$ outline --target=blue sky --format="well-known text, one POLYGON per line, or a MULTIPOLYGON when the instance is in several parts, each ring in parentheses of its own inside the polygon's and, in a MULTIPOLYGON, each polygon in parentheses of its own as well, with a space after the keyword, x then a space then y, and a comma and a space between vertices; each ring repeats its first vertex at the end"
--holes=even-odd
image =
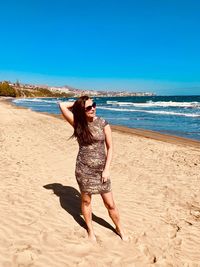
POLYGON ((44 0, 14 1, 7 0, 0 4, 1 13, 0 20, 0 32, 1 36, 0 49, 0 80, 20 81, 30 83, 56 85, 69 85, 80 88, 89 89, 97 89, 151 91, 161 95, 180 94, 200 94, 200 18, 199 14, 200 6, 200 1, 196 0, 185 1, 173 0, 143 0, 139 1, 129 0, 100 0, 56 0, 44 0))

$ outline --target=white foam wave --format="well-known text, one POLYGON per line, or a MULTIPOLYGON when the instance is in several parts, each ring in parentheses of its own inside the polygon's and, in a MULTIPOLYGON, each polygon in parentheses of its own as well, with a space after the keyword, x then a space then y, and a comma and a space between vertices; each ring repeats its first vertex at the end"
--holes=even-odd
POLYGON ((124 106, 147 107, 175 107, 192 108, 200 108, 200 102, 182 102, 164 101, 156 101, 158 102, 149 101, 145 103, 141 103, 127 102, 109 101, 107 101, 107 104, 110 104, 120 106, 124 106))
POLYGON ((200 108, 200 102, 179 102, 167 101, 169 102, 163 101, 159 101, 155 102, 151 101, 148 101, 147 104, 149 105, 161 107, 187 107, 196 108, 200 108))
POLYGON ((51 99, 53 100, 42 99, 36 98, 26 98, 22 99, 17 99, 13 100, 13 102, 22 104, 25 103, 29 102, 42 103, 57 103, 58 100, 57 99, 55 100, 51 99))
POLYGON ((107 104, 117 104, 119 102, 117 101, 106 101, 107 104))
POLYGON ((114 111, 129 112, 141 112, 154 114, 171 115, 177 116, 194 117, 200 117, 200 114, 190 113, 181 113, 177 112, 163 111, 157 111, 141 110, 132 109, 118 108, 102 107, 98 107, 98 109, 102 109, 114 111))

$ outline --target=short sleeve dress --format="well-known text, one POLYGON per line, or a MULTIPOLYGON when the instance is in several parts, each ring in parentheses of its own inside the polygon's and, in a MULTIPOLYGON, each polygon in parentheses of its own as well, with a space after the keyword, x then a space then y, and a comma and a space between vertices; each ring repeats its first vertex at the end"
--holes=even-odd
POLYGON ((105 137, 104 128, 108 123, 107 121, 100 117, 96 117, 93 121, 88 123, 89 128, 93 136, 94 142, 90 145, 85 145, 80 142, 80 140, 77 140, 79 144, 79 151, 77 156, 76 163, 75 175, 81 192, 89 194, 99 194, 106 193, 111 191, 111 183, 110 179, 103 183, 102 180, 102 173, 104 169, 106 161, 105 141, 105 137))

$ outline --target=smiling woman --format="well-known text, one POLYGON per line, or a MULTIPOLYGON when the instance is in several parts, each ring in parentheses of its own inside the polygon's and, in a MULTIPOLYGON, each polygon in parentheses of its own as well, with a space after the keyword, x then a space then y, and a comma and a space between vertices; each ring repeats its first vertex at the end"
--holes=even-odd
POLYGON ((96 102, 93 102, 93 104, 85 107, 85 111, 87 112, 91 110, 92 108, 96 108, 96 102))
POLYGON ((88 96, 83 96, 76 101, 73 106, 72 111, 74 115, 74 132, 73 136, 77 138, 79 142, 86 145, 88 144, 92 144, 93 139, 92 134, 90 130, 88 125, 88 121, 93 121, 96 114, 96 110, 95 108, 96 106, 88 96))
POLYGON ((119 214, 112 195, 111 188, 110 174, 109 172, 112 155, 112 142, 111 129, 107 121, 100 117, 96 117, 96 103, 87 96, 83 96, 74 102, 64 102, 59 104, 62 113, 66 120, 73 126, 74 130, 73 136, 76 137, 79 145, 79 150, 76 162, 76 167, 75 174, 81 193, 81 207, 88 231, 88 237, 95 242, 96 238, 93 230, 92 221, 91 194, 100 194, 111 218, 116 226, 116 231, 124 241, 127 239, 122 228, 120 221, 119 214), (105 149, 105 144, 106 146, 106 152, 105 149))

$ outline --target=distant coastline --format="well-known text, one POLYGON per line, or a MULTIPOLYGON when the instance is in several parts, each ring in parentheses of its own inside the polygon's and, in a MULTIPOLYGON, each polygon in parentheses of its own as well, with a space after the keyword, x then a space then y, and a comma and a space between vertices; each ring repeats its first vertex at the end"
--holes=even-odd
POLYGON ((56 86, 41 85, 29 84, 18 83, 20 82, 13 83, 9 81, 0 81, 0 96, 23 97, 23 98, 30 97, 78 97, 82 95, 86 95, 98 97, 102 97, 135 96, 155 96, 156 94, 152 92, 139 92, 119 91, 96 90, 91 90, 79 89, 69 86, 65 85, 60 87, 56 86))

